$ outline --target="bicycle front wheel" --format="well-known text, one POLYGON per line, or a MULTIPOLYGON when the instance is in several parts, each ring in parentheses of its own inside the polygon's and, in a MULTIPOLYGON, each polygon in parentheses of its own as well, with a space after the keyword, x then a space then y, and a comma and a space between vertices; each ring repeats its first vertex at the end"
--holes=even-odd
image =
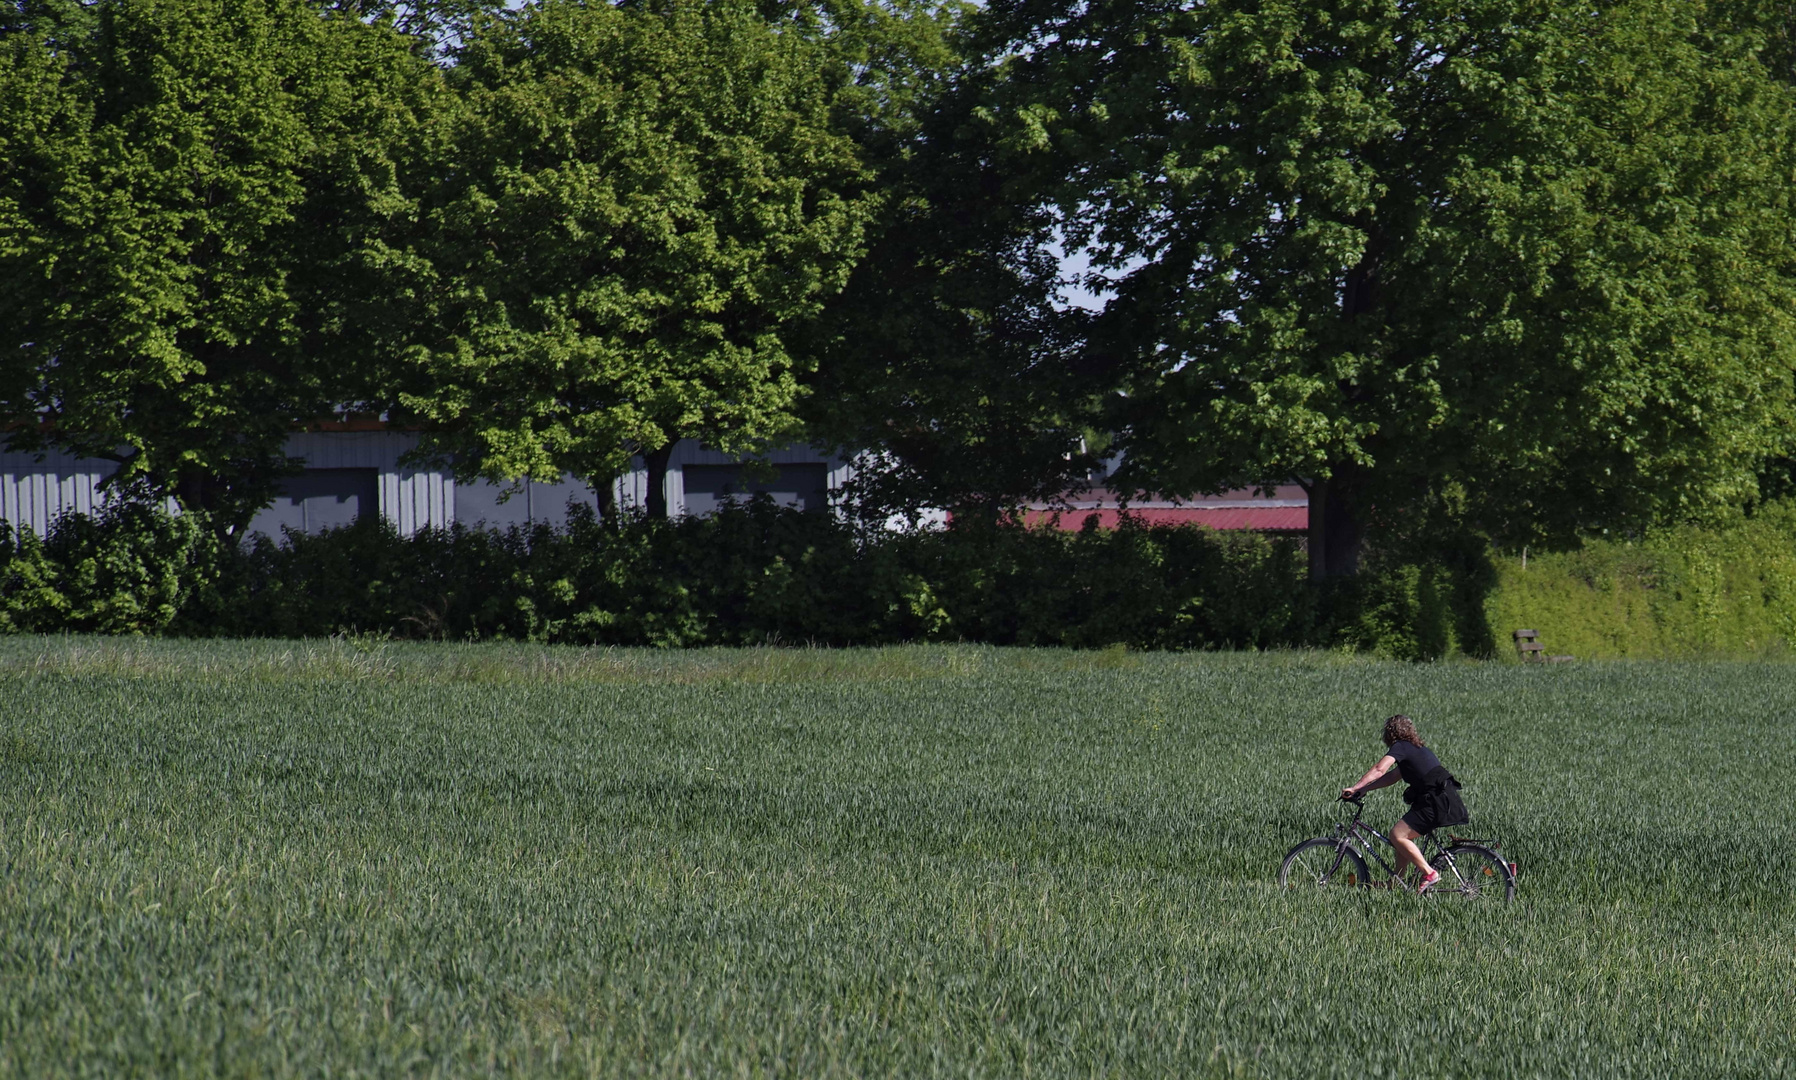
POLYGON ((1429 895, 1472 901, 1507 902, 1513 899, 1515 891, 1515 877, 1506 861, 1494 850, 1476 844, 1460 843, 1447 848, 1443 854, 1436 856, 1431 865, 1442 875, 1440 881, 1429 889, 1429 895))
POLYGON ((1358 853, 1337 839, 1324 837, 1303 841, 1289 852, 1280 868, 1278 880, 1281 889, 1309 887, 1366 885, 1370 880, 1366 865, 1358 853))

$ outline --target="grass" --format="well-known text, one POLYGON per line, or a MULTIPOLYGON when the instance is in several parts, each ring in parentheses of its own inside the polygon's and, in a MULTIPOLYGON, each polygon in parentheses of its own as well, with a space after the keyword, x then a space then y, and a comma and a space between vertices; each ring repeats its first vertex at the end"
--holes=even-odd
MULTIPOLYGON (((332 1076, 536 1075, 1287 1076, 1776 1076, 1796 1073, 1796 825, 1784 810, 1796 757, 1796 666, 1743 664, 1401 665, 1324 654, 1179 656, 949 648, 671 653, 337 641, 306 644, 0 640, 0 863, 0 1072, 7 1075, 332 1076), (1333 822, 1329 797, 1376 756, 1379 721, 1407 711, 1463 781, 1475 826, 1523 865, 1517 904, 1476 910, 1385 892, 1279 894, 1272 880, 1285 849, 1333 822)), ((1376 817, 1398 813, 1395 794, 1378 794, 1376 817)))

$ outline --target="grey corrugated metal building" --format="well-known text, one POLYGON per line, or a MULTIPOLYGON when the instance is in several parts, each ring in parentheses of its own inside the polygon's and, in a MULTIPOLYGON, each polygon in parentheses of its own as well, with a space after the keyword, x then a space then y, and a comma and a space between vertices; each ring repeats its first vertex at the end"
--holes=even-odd
MULTIPOLYGON (((283 527, 306 533, 348 523, 365 513, 379 512, 403 535, 456 523, 500 528, 538 523, 563 524, 570 501, 597 506, 592 488, 570 476, 558 483, 530 482, 512 490, 486 482, 459 483, 444 470, 403 466, 399 459, 418 444, 414 433, 381 429, 299 432, 289 439, 287 454, 304 459, 304 471, 287 482, 280 496, 254 520, 251 529, 278 536, 283 527)), ((823 509, 851 475, 853 466, 844 459, 822 455, 807 447, 788 447, 768 455, 776 476, 772 479, 743 475, 741 459, 682 440, 669 462, 666 494, 670 515, 710 513, 723 501, 763 490, 779 502, 807 509, 823 509)), ((0 453, 0 519, 44 535, 56 517, 65 512, 93 513, 105 501, 101 483, 116 468, 111 462, 48 451, 43 455, 0 453)), ((620 507, 644 506, 648 477, 638 461, 635 469, 615 480, 615 494, 620 507)))

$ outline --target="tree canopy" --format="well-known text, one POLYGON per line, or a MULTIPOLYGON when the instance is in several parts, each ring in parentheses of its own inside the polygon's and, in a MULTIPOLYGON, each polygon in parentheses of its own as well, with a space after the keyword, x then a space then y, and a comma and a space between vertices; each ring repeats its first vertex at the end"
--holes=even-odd
POLYGON ((1788 439, 1796 336, 1792 332, 1791 97, 1761 63, 1760 37, 1710 22, 1702 5, 1641 0, 1596 8, 1538 0, 1221 0, 1211 3, 993 3, 994 54, 1007 73, 993 106, 1007 118, 1013 170, 1035 172, 1074 244, 1090 248, 1111 299, 1086 345, 1113 372, 1110 414, 1133 486, 1183 494, 1300 478, 1312 491, 1312 556, 1321 575, 1352 573, 1368 526, 1400 527, 1432 501, 1498 538, 1526 542, 1703 513, 1750 498, 1758 464, 1788 439))
POLYGON ((817 359, 803 410, 813 436, 866 455, 852 491, 862 512, 876 518, 931 506, 999 512, 1024 499, 1056 497, 1084 480, 1096 463, 1083 438, 1097 424, 1098 383, 1079 361, 1084 312, 1064 305, 1055 217, 1025 176, 1008 176, 998 145, 1006 131, 985 109, 999 71, 946 69, 926 91, 915 129, 876 158, 885 201, 871 231, 871 247, 844 290, 808 328, 803 342, 817 359))
POLYGON ((640 456, 657 482, 678 439, 749 454, 798 437, 868 454, 861 494, 875 511, 1006 506, 1080 484, 1100 447, 1122 451, 1121 487, 1180 496, 1296 480, 1310 488, 1313 568, 1320 577, 1354 572, 1367 534, 1425 535, 1440 525, 1519 545, 1713 515, 1753 502, 1796 455, 1796 23, 1771 0, 1628 0, 1594 7, 1557 0, 991 0, 539 0, 515 9, 481 0, 9 0, 0 6, 0 407, 13 448, 57 447, 119 461, 118 483, 244 524, 289 469, 287 435, 322 418, 371 413, 423 432, 422 450, 466 477, 612 479, 640 456), (1091 259, 1085 281, 1067 281, 1063 250, 1091 259), (1095 312, 1065 302, 1073 283, 1102 299, 1095 312))
POLYGON ((430 107, 437 80, 398 35, 291 0, 110 0, 93 8, 18 9, 0 36, 0 363, 0 406, 16 448, 55 446, 120 463, 115 481, 216 512, 228 529, 244 525, 291 467, 282 449, 293 428, 355 408, 379 394, 364 364, 384 303, 377 232, 405 204, 392 149, 430 107))
POLYGON ((609 481, 638 453, 655 465, 683 437, 739 453, 794 437, 798 381, 785 330, 838 288, 862 250, 862 231, 877 197, 865 187, 853 140, 831 128, 829 95, 810 39, 774 30, 747 4, 683 2, 657 7, 613 7, 553 0, 480 23, 451 72, 462 99, 447 166, 432 186, 412 244, 422 336, 405 350, 397 380, 403 412, 424 421, 432 449, 452 454, 461 472, 501 479, 574 475, 609 481))

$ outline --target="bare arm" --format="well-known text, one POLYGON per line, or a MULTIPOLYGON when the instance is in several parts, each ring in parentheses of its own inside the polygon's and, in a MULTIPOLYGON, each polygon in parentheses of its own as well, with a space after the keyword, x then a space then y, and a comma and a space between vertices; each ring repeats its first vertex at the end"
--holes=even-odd
POLYGON ((1394 757, 1386 754, 1351 787, 1343 789, 1342 796, 1346 798, 1358 797, 1368 791, 1392 785, 1400 780, 1400 773, 1392 771, 1395 761, 1394 757))

